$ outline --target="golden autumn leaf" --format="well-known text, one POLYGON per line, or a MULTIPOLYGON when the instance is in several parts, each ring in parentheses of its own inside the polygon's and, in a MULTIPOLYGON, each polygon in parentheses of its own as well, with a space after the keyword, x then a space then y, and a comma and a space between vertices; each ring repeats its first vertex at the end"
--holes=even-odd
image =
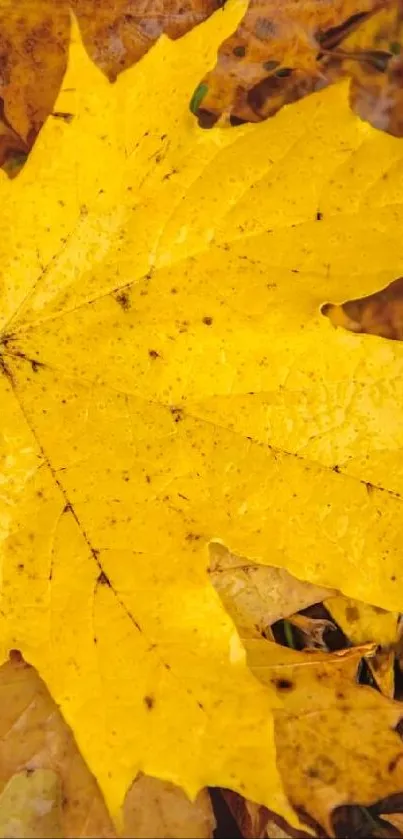
POLYGON ((373 642, 384 646, 396 643, 398 635, 398 614, 378 608, 366 603, 359 602, 350 598, 336 596, 330 598, 323 603, 353 645, 373 642))
POLYGON ((347 296, 369 293, 402 273, 403 249, 400 232, 402 146, 398 139, 379 133, 349 112, 347 87, 337 86, 287 109, 265 125, 202 132, 187 109, 191 91, 213 62, 217 45, 236 27, 244 7, 232 4, 175 44, 163 37, 138 65, 110 86, 76 39, 56 109, 74 118, 48 121, 23 172, 12 182, 2 179, 1 416, 2 487, 0 502, 2 572, 1 657, 16 648, 35 665, 74 732, 81 752, 98 780, 112 813, 117 817, 127 788, 138 771, 178 784, 192 797, 207 784, 229 787, 294 821, 277 767, 271 708, 279 706, 275 687, 260 685, 249 670, 239 637, 208 578, 208 543, 216 540, 254 561, 282 567, 297 577, 392 610, 400 610, 401 544, 402 346, 332 328, 319 309, 342 285, 347 296))
POLYGON ((394 694, 394 672, 396 647, 400 634, 398 613, 386 611, 377 607, 348 598, 338 596, 327 599, 324 603, 327 609, 352 644, 363 644, 371 641, 377 643, 378 647, 375 655, 370 657, 367 662, 373 676, 381 691, 391 698, 394 694))
POLYGON ((331 654, 309 651, 282 650, 268 640, 253 640, 245 641, 250 667, 262 682, 276 687, 279 704, 274 713, 278 763, 285 787, 291 800, 298 809, 307 813, 332 837, 332 814, 334 809, 343 805, 357 803, 367 806, 379 799, 401 792, 403 781, 403 744, 396 728, 401 718, 402 710, 401 704, 387 699, 372 689, 355 683, 354 678, 360 656, 366 650, 355 648, 331 654))

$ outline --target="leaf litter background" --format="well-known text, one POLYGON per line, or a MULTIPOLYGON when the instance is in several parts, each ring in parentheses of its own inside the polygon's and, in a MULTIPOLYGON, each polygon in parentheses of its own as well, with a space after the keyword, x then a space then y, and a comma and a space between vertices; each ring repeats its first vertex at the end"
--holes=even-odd
MULTIPOLYGON (((269 724, 267 697, 246 677, 241 646, 205 582, 206 541, 217 536, 243 553, 288 567, 300 576, 344 590, 351 598, 331 597, 321 618, 292 613, 324 597, 317 589, 300 602, 300 585, 286 578, 289 606, 281 606, 278 569, 265 585, 278 591, 272 614, 246 586, 252 575, 257 593, 264 568, 234 558, 228 584, 234 589, 234 563, 243 563, 236 593, 225 591, 225 572, 213 561, 211 575, 244 640, 249 665, 270 691, 280 776, 291 801, 330 832, 332 808, 357 800, 367 805, 400 790, 400 706, 355 683, 358 662, 365 656, 373 679, 387 697, 393 695, 393 659, 399 652, 397 617, 351 601, 354 595, 398 611, 400 602, 394 591, 399 563, 399 474, 395 458, 400 446, 398 417, 391 437, 390 418, 399 393, 400 346, 373 342, 368 358, 368 339, 328 331, 318 307, 324 301, 380 289, 400 272, 398 230, 400 143, 372 132, 349 114, 345 87, 304 104, 268 129, 272 158, 251 157, 246 185, 240 150, 268 148, 263 132, 201 136, 184 109, 183 55, 164 42, 160 49, 171 74, 143 117, 148 129, 158 111, 169 141, 155 129, 144 136, 140 116, 143 79, 162 64, 158 51, 138 71, 134 120, 124 81, 112 92, 79 51, 55 113, 74 115, 48 124, 27 170, 8 186, 9 256, 2 358, 5 390, 12 388, 21 406, 5 395, 5 442, 8 446, 9 497, 20 500, 20 518, 8 525, 3 577, 4 655, 17 646, 39 669, 66 715, 114 810, 138 768, 166 777, 173 774, 167 725, 180 701, 176 682, 171 701, 160 670, 184 665, 192 698, 211 707, 215 689, 207 674, 219 667, 232 774, 217 757, 218 737, 211 722, 208 778, 194 780, 194 767, 175 767, 176 779, 191 791, 206 782, 241 788, 246 770, 246 793, 287 815, 274 764, 268 800, 267 779, 273 757, 263 741, 261 765, 250 770, 233 755, 231 723, 242 751, 242 725, 230 706, 246 689, 245 738, 251 748, 250 718, 260 741, 269 724), (270 641, 271 624, 288 616, 287 641, 294 626, 311 645, 327 648, 322 635, 334 615, 346 643, 362 645, 342 655, 286 650, 270 641), (118 684, 134 674, 129 658, 141 606, 154 636, 143 656, 142 685, 118 684), (128 745, 140 698, 145 720, 162 704, 163 739, 153 721, 146 759, 128 745), (99 748, 83 731, 86 707, 93 722, 100 694, 110 725, 99 748), (144 500, 168 538, 159 553, 139 526, 144 500), (320 166, 310 194, 287 194, 287 178, 300 184, 312 152, 320 166), (364 718, 366 741, 346 773, 345 758, 364 718), (354 223, 350 246, 340 259, 338 237, 352 227, 342 208, 346 200, 354 223), (373 243, 357 271, 353 258, 371 229, 373 243), (285 505, 270 493, 271 473, 284 480, 285 505), (207 196, 198 181, 216 181, 220 154, 227 171, 207 196), (195 352, 201 335, 208 354, 183 365, 183 351, 195 352), (313 349, 322 333, 329 347, 322 370, 313 349), (339 108, 341 133, 330 136, 326 122, 339 108), (166 210, 180 183, 183 198, 166 222, 166 210), (267 334, 285 333, 271 351, 279 367, 271 366, 267 334), (374 579, 349 555, 358 545, 374 579), (116 637, 122 637, 126 653, 115 672, 116 637), (44 191, 32 225, 39 168, 44 191), (196 629, 202 639, 184 651, 186 632, 196 629), (77 646, 98 623, 100 630, 77 656, 77 646), (133 568, 141 596, 131 613, 133 568), (334 426, 326 427, 331 394, 337 415, 334 426), (253 619, 245 617, 240 591, 253 606, 253 619), (241 465, 241 479, 227 473, 230 460, 241 465), (282 274, 280 305, 262 294, 266 294, 275 292, 282 274), (94 334, 102 344, 97 360, 90 357, 94 334), (99 771, 105 748, 114 771, 99 771), (142 555, 156 560, 150 582, 142 555), (122 700, 130 713, 117 732, 122 700), (151 610, 149 590, 164 589, 151 610), (98 141, 103 163, 90 164, 98 141), (125 745, 117 764, 114 737, 125 745), (175 340, 183 343, 177 355, 166 350, 175 340), (232 212, 217 197, 220 191, 232 201, 232 212), (102 454, 103 481, 94 467, 102 454), (325 523, 318 540, 317 513, 325 523), (111 557, 109 538, 121 550, 111 557), (277 442, 278 452, 257 445, 277 442), (233 662, 225 684, 229 648, 233 662), (380 555, 387 568, 376 575, 380 555), (343 577, 336 556, 343 550, 343 577), (121 493, 135 477, 138 487, 121 493), (343 473, 364 482, 344 482, 343 473), (131 228, 137 232, 135 260, 131 228), (290 153, 283 154, 288 129, 290 153), (340 395, 348 406, 340 416, 340 395), (143 422, 144 452, 138 439, 143 422), (118 186, 105 179, 112 170, 118 186), (185 566, 191 553, 201 559, 185 566), (259 322, 260 340, 251 341, 259 322), (160 209, 151 222, 149 207, 160 209), (301 339, 301 319, 309 337, 301 339), (131 552, 142 540, 146 550, 131 552), (51 638, 57 654, 45 648, 51 638)), ((201 51, 197 33, 182 46, 191 50, 195 85, 214 54, 201 51)), ((51 796, 57 823, 58 778, 46 776, 42 786, 51 796)), ((10 797, 28 794, 24 779, 10 797)), ((194 706, 185 719, 192 732, 194 706)))
MULTIPOLYGON (((375 125, 400 136, 402 132, 402 61, 401 57, 403 9, 400 0, 364 0, 359 4, 350 0, 333 0, 324 4, 319 0, 279 2, 275 0, 252 0, 237 30, 220 45, 216 67, 196 87, 193 103, 202 125, 211 126, 222 113, 234 122, 264 119, 282 106, 345 75, 352 79, 352 101, 358 112, 375 125)), ((55 3, 50 0, 23 0, 17 4, 7 0, 0 9, 0 86, 1 104, 0 159, 11 174, 18 170, 48 114, 57 119, 70 118, 53 108, 66 67, 70 24, 70 9, 77 16, 86 46, 92 58, 111 80, 142 57, 163 33, 174 39, 180 37, 223 5, 222 0, 144 0, 134 3, 129 0, 74 0, 55 3)))

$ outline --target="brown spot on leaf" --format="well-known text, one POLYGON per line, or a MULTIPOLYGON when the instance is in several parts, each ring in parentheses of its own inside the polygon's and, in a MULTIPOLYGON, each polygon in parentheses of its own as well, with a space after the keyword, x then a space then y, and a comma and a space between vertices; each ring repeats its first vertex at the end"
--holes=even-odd
POLYGON ((13 662, 14 663, 23 663, 24 659, 22 653, 17 649, 10 649, 9 652, 9 660, 13 662))
POLYGON ((115 299, 117 303, 121 306, 121 308, 125 311, 129 310, 131 306, 130 296, 128 292, 126 291, 121 291, 115 295, 115 299))
POLYGON ((356 622, 359 618, 359 612, 357 607, 348 605, 345 610, 346 620, 350 623, 356 622))
POLYGON ((152 710, 155 704, 155 700, 153 696, 149 695, 145 695, 143 699, 144 703, 146 706, 148 710, 152 710))
POLYGON ((397 755, 389 762, 388 767, 388 772, 391 773, 395 770, 398 764, 402 759, 403 757, 403 753, 401 752, 397 755))
POLYGON ((267 71, 267 72, 271 72, 276 69, 279 65, 279 62, 275 60, 270 60, 263 62, 263 69, 267 71))
POLYGON ((289 77, 293 73, 293 69, 288 67, 282 67, 277 70, 275 75, 279 78, 285 78, 289 77))
POLYGON ((60 119, 67 123, 71 123, 74 117, 74 114, 69 112, 55 111, 53 111, 51 115, 53 117, 57 119, 60 119))
MULTIPOLYGON (((262 41, 264 41, 272 37, 276 34, 276 26, 274 22, 269 18, 262 17, 258 17, 255 23, 254 28, 254 33, 255 37, 262 41)), ((276 64, 278 67, 278 62, 273 62, 273 61, 269 63, 276 64)))
POLYGON ((289 692, 293 690, 295 686, 292 680, 285 678, 276 678, 278 679, 273 679, 273 683, 276 688, 279 692, 289 692))
POLYGON ((170 406, 170 411, 175 423, 178 423, 183 420, 183 411, 182 409, 178 407, 172 406, 171 408, 170 406))

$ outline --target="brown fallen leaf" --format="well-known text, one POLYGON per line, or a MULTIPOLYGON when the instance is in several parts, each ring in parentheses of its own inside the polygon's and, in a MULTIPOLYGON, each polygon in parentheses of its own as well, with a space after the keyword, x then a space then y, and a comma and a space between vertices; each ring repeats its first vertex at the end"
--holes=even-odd
MULTIPOLYGON (((117 74, 139 60, 163 33, 174 39, 182 36, 223 4, 224 0, 137 0, 135 8, 129 0, 60 0, 41 0, 37 2, 30 0, 4 0, 0 8, 0 99, 4 106, 4 115, 0 117, 0 166, 15 149, 29 152, 46 118, 51 114, 66 69, 68 48, 70 37, 70 11, 74 12, 79 22, 85 44, 92 58, 111 80, 116 79, 117 74)), ((59 114, 53 114, 54 119, 60 118, 59 114)))
POLYGON ((236 624, 241 637, 261 637, 273 623, 296 612, 335 594, 335 592, 322 587, 318 587, 297 579, 283 569, 261 565, 251 562, 245 558, 236 556, 219 543, 211 543, 210 548, 210 580, 221 598, 226 609, 236 624))
MULTIPOLYGON (((205 90, 199 113, 202 125, 210 114, 210 124, 224 114, 230 116, 235 123, 239 121, 258 121, 274 114, 280 107, 324 86, 335 77, 335 69, 330 73, 322 62, 328 51, 339 45, 348 34, 383 6, 395 6, 397 0, 364 0, 359 5, 353 0, 334 0, 324 3, 320 0, 306 0, 302 3, 297 0, 251 0, 246 13, 236 31, 220 46, 216 67, 202 80, 205 90)), ((345 68, 341 67, 337 76, 344 75, 345 68)))
POLYGON ((400 0, 395 2, 383 4, 376 14, 367 18, 343 41, 342 50, 333 50, 332 54, 324 56, 323 63, 327 73, 331 78, 335 69, 338 78, 342 72, 352 78, 351 99, 354 109, 363 119, 367 119, 376 127, 401 137, 403 133, 403 6, 400 0))
POLYGON ((29 837, 41 839, 63 839, 61 819, 62 800, 60 779, 56 773, 50 770, 42 769, 36 769, 14 774, 7 783, 0 796, 0 839, 25 839, 29 837))
POLYGON ((3 0, 0 9, 0 94, 4 103, 5 126, 10 130, 10 139, 15 132, 28 150, 44 121, 52 110, 66 68, 67 52, 69 37, 69 11, 67 2, 60 0, 56 3, 51 0, 41 0, 37 3, 30 0, 19 0, 18 4, 12 0, 3 0))
POLYGON ((403 340, 403 277, 399 277, 382 289, 362 298, 358 298, 339 304, 326 303, 322 305, 321 312, 327 317, 335 327, 341 327, 356 333, 366 333, 394 340, 403 340))
POLYGON ((14 654, 9 662, 0 667, 0 792, 4 792, 11 778, 22 771, 45 770, 56 774, 62 785, 63 804, 61 812, 62 835, 72 837, 76 836, 85 837, 97 836, 104 837, 115 837, 115 832, 97 784, 81 756, 71 732, 35 669, 26 664, 18 654, 14 654))
POLYGON ((190 837, 194 839, 211 839, 216 824, 209 794, 206 790, 201 790, 194 802, 190 801, 182 789, 174 784, 141 774, 134 782, 127 794, 124 807, 125 825, 124 836, 128 839, 186 839, 190 837))
POLYGON ((93 60, 112 80, 116 78, 117 74, 139 60, 164 33, 173 40, 181 37, 212 14, 224 4, 224 0, 137 0, 135 5, 128 0, 72 0, 71 4, 79 22, 84 42, 93 60))

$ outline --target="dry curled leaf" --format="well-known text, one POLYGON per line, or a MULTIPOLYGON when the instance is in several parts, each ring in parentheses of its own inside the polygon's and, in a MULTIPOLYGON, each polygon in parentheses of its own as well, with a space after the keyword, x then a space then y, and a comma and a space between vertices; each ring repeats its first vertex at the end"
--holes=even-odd
POLYGON ((284 569, 265 566, 251 562, 244 558, 233 555, 224 546, 213 542, 210 546, 210 578, 226 609, 236 624, 241 637, 258 637, 266 632, 273 623, 298 611, 331 596, 334 592, 296 579, 284 569))
POLYGON ((288 617, 288 621, 294 626, 299 629, 303 636, 305 641, 304 647, 307 649, 321 649, 326 650, 327 648, 324 638, 324 633, 328 631, 335 631, 335 626, 331 621, 326 619, 316 618, 301 614, 296 614, 288 617))

